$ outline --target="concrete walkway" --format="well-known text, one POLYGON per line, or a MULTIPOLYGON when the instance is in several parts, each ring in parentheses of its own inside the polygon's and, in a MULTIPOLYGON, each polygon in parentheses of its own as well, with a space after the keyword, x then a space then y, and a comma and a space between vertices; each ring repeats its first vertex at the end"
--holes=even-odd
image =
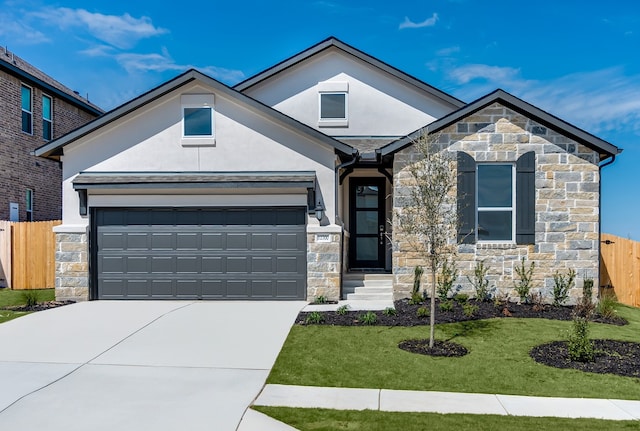
MULTIPOLYGON (((419 412, 504 415, 519 416, 602 419, 611 420, 640 420, 640 401, 576 398, 538 397, 523 396, 398 390, 295 386, 268 384, 253 404, 259 406, 274 406, 304 408, 319 408, 349 410, 375 410, 391 412, 419 412)), ((282 428, 267 428, 274 430, 293 430, 289 426, 282 424, 282 428)))

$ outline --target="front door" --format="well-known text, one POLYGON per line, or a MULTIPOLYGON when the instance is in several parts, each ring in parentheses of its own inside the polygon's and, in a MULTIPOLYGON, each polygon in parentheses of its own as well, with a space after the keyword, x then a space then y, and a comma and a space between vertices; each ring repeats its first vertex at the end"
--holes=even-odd
POLYGON ((351 177, 350 182, 350 269, 367 268, 385 268, 385 178, 355 178, 351 177))

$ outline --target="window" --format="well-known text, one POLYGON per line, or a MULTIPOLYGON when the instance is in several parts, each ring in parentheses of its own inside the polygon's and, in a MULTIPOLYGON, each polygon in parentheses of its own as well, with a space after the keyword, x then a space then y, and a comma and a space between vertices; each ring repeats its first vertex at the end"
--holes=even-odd
POLYGON ((27 221, 32 221, 34 220, 33 215, 33 201, 34 193, 32 189, 26 189, 26 211, 27 221))
POLYGON ((319 127, 344 127, 348 126, 348 82, 326 81, 318 83, 319 99, 319 127))
POLYGON ((43 138, 46 140, 52 140, 52 124, 53 126, 52 117, 52 98, 43 94, 42 99, 42 105, 43 127, 43 138))
POLYGON ((477 169, 477 177, 476 181, 477 189, 477 214, 476 229, 478 241, 514 241, 514 214, 515 189, 514 184, 515 177, 513 164, 478 164, 477 169))
POLYGON ((21 99, 22 121, 22 131, 26 133, 32 134, 32 92, 31 88, 23 85, 21 87, 21 99))
POLYGON ((183 144, 205 145, 213 143, 214 133, 214 95, 201 94, 199 95, 185 95, 181 96, 183 120, 183 144))

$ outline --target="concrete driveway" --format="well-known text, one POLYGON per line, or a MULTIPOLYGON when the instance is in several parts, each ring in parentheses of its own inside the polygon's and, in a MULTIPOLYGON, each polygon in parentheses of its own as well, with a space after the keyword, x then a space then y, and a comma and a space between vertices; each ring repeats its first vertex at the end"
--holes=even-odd
POLYGON ((296 316, 305 302, 96 301, 75 304, 29 315, 0 325, 0 429, 49 430, 178 430, 235 430, 247 407, 259 393, 296 316))

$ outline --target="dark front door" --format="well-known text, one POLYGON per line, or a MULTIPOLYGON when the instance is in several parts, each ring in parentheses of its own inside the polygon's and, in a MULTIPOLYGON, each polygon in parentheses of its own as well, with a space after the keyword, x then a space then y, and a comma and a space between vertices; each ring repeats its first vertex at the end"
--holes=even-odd
POLYGON ((384 268, 385 258, 385 178, 350 178, 350 265, 351 269, 364 268, 384 268))

